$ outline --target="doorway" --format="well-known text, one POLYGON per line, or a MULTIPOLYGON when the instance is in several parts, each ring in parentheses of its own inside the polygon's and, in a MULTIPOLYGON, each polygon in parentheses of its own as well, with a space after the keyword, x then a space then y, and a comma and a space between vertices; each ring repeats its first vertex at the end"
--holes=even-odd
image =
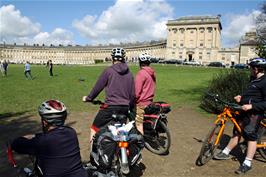
POLYGON ((191 61, 192 61, 192 54, 188 54, 188 60, 191 61))

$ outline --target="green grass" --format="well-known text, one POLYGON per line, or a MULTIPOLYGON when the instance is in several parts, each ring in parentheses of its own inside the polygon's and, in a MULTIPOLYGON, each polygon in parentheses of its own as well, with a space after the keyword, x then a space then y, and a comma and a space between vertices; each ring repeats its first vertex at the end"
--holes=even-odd
MULTIPOLYGON (((62 100, 66 105, 70 111, 88 111, 97 108, 94 106, 89 106, 81 101, 82 96, 87 95, 95 83, 98 77, 106 66, 55 66, 54 71, 55 77, 49 77, 48 69, 43 66, 32 66, 31 69, 34 80, 26 80, 23 70, 23 65, 10 65, 8 71, 8 77, 0 77, 0 114, 22 112, 27 111, 32 112, 36 112, 37 107, 45 100, 52 99, 62 100), (79 81, 79 79, 83 79, 86 81, 79 81)), ((169 66, 155 65, 151 66, 156 70, 157 80, 157 87, 155 100, 161 100, 166 101, 176 106, 185 105, 198 105, 201 94, 207 86, 213 75, 214 74, 220 71, 220 69, 182 67, 173 65, 169 66)), ((132 65, 130 68, 134 75, 135 75, 138 70, 138 66, 132 65)), ((104 92, 99 96, 102 101, 104 97, 104 92)))

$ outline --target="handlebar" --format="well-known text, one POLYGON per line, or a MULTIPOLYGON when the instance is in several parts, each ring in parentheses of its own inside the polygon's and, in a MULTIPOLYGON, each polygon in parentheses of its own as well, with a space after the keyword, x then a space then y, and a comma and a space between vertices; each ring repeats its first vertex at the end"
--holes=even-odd
POLYGON ((91 103, 95 105, 101 105, 105 103, 100 100, 92 100, 91 103))
POLYGON ((231 108, 235 110, 239 110, 239 111, 243 110, 241 105, 235 103, 231 103, 223 100, 219 98, 219 95, 218 94, 214 94, 207 92, 206 93, 207 95, 213 98, 215 102, 219 102, 226 106, 231 108))

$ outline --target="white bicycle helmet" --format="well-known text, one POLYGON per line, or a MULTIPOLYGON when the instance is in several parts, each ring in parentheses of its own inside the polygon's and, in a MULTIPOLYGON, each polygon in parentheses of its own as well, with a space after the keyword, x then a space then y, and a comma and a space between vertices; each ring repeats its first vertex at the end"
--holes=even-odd
POLYGON ((39 114, 43 120, 46 120, 49 124, 57 126, 62 126, 64 123, 67 116, 67 110, 64 104, 61 102, 57 100, 49 100, 44 102, 40 105, 38 110, 39 114))
POLYGON ((143 53, 139 55, 139 61, 142 62, 150 62, 151 60, 151 56, 150 55, 146 53, 143 53))
POLYGON ((112 51, 111 55, 113 60, 120 60, 118 61, 124 60, 125 55, 126 53, 124 49, 122 48, 113 48, 112 51))
POLYGON ((253 67, 266 68, 266 59, 262 58, 254 58, 253 60, 252 58, 249 64, 252 68, 253 67))

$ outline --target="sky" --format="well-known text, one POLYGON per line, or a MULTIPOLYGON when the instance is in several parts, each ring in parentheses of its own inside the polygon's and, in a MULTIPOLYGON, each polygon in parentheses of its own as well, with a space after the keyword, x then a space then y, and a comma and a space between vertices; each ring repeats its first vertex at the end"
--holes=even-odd
POLYGON ((208 15, 212 16, 221 15, 222 33, 222 47, 236 47, 241 37, 247 32, 255 29, 255 19, 260 13, 260 5, 266 1, 254 0, 214 0, 210 1, 194 0, 54 0, 0 0, 0 43, 32 44, 36 43, 49 45, 52 44, 57 45, 61 44, 66 45, 98 45, 115 44, 133 42, 140 41, 138 42, 166 39, 167 35, 166 24, 168 20, 173 20, 185 16, 197 16, 208 15))

